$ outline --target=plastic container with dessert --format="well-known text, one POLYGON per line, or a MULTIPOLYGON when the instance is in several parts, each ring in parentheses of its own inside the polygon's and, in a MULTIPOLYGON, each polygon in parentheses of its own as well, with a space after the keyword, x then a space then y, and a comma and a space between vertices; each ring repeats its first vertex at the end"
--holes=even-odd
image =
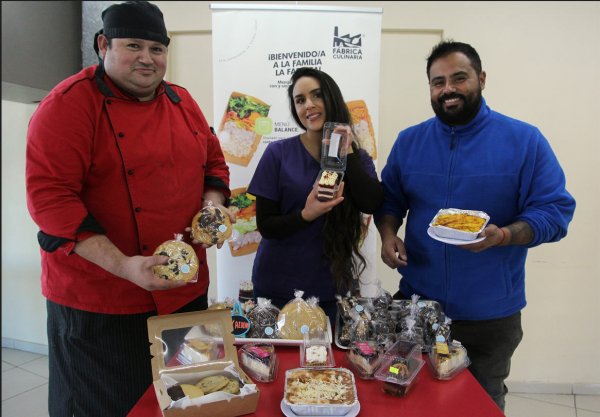
POLYGON ((345 174, 344 171, 328 169, 321 169, 318 175, 316 180, 317 190, 317 199, 320 201, 328 201, 334 199, 339 190, 339 188, 345 174))
POLYGON ((300 366, 306 368, 331 368, 335 367, 335 361, 330 341, 326 334, 322 330, 316 329, 317 330, 310 331, 304 334, 303 342, 300 346, 300 366))
POLYGON ((407 395, 416 381, 418 374, 425 362, 422 358, 421 347, 419 344, 402 340, 397 340, 383 355, 378 368, 375 373, 375 378, 384 382, 383 391, 388 394, 401 397, 407 395))
POLYGON ((266 382, 271 382, 276 379, 278 364, 278 359, 276 354, 274 345, 269 343, 250 343, 241 346, 238 350, 238 356, 240 365, 245 372, 255 381, 266 382))
POLYGON ((349 125, 341 123, 328 122, 324 124, 321 151, 321 170, 316 178, 317 194, 318 201, 329 201, 336 197, 340 186, 344 176, 347 163, 347 152, 352 132, 349 125))
POLYGON ((453 378, 470 365, 470 359, 468 358, 466 349, 459 341, 455 340, 447 344, 447 353, 445 352, 441 353, 441 348, 435 345, 433 346, 431 351, 428 354, 428 363, 434 377, 441 380, 449 380, 453 378))
POLYGON ((326 122, 323 129, 323 135, 321 151, 321 167, 324 169, 329 169, 339 171, 343 171, 346 169, 348 148, 351 142, 351 137, 352 133, 350 125, 342 123, 326 122))
POLYGON ((349 348, 346 352, 346 356, 349 366, 359 378, 368 380, 373 379, 382 357, 381 353, 378 348, 377 343, 373 341, 367 341, 365 342, 355 342, 351 343, 349 348))
POLYGON ((476 239, 486 226, 490 219, 489 215, 483 211, 469 210, 465 210, 453 208, 439 210, 432 220, 429 225, 437 236, 442 238, 458 240, 464 241, 468 241, 476 239))
POLYGON ((344 368, 311 369, 303 368, 297 368, 286 371, 286 377, 283 402, 298 416, 343 416, 349 413, 358 403, 357 391, 353 373, 349 370, 344 368))

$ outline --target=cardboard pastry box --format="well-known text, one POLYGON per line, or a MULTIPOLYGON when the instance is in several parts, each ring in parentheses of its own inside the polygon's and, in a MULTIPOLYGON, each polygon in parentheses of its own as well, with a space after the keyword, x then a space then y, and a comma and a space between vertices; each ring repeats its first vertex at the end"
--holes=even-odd
MULTIPOLYGON (((255 412, 259 397, 259 391, 255 384, 239 366, 232 330, 231 311, 227 310, 213 310, 157 316, 148 319, 148 329, 155 391, 163 416, 168 417, 232 417, 255 412), (207 392, 197 397, 183 396, 186 390, 182 388, 197 384, 208 376, 218 380, 225 378, 239 382, 240 390, 236 394, 224 387, 215 392, 207 392), (181 394, 173 396, 180 399, 174 400, 170 397, 176 389, 181 394)), ((201 385, 205 391, 209 391, 221 384, 212 385, 208 388, 201 385)))

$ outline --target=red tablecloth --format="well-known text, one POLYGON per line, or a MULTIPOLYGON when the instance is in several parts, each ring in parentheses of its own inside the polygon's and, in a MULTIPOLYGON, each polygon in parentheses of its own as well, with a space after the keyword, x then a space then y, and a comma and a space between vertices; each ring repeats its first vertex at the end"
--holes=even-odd
MULTIPOLYGON (((427 364, 425 364, 405 397, 396 397, 386 394, 382 390, 383 382, 376 380, 365 380, 355 377, 359 401, 361 408, 358 417, 500 417, 505 416, 479 384, 469 371, 464 371, 448 382, 434 379, 427 364)), ((283 395, 286 370, 299 367, 300 357, 298 347, 278 347, 276 351, 280 361, 276 381, 269 383, 257 383, 260 393, 258 407, 255 413, 245 415, 249 417, 268 417, 283 416, 280 406, 283 395)), ((133 409, 129 412, 128 417, 162 417, 153 386, 150 386, 133 409)), ((334 347, 333 351, 337 366, 351 369, 346 359, 345 351, 334 347)))

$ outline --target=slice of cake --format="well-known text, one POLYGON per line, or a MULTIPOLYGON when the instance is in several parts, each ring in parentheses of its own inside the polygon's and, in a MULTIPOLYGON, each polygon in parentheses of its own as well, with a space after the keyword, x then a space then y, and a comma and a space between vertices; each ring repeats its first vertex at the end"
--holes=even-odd
POLYGON ((325 366, 328 361, 328 355, 327 348, 323 345, 313 345, 305 348, 305 365, 310 366, 325 366))
POLYGON ((327 170, 324 170, 318 182, 317 195, 317 199, 320 201, 328 201, 334 198, 335 194, 337 191, 338 186, 341 181, 341 176, 339 172, 327 170))
POLYGON ((348 351, 347 356, 350 363, 359 374, 360 377, 364 379, 372 379, 375 371, 378 364, 379 354, 373 347, 373 346, 366 342, 357 342, 348 351))
POLYGON ((240 362, 245 371, 254 379, 263 382, 269 382, 275 380, 277 364, 274 346, 271 344, 248 344, 241 347, 239 353, 240 362))
POLYGON ((454 341, 448 345, 448 353, 439 353, 436 347, 434 346, 430 356, 431 363, 434 371, 434 376, 439 379, 450 379, 463 369, 469 366, 470 362, 465 348, 458 341, 454 341))

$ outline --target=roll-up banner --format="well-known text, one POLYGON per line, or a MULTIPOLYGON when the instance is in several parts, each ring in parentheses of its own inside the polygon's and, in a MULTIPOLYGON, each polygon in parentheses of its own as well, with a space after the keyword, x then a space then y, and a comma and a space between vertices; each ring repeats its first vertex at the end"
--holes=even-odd
MULTIPOLYGON (((261 237, 256 227, 256 216, 253 196, 246 193, 246 188, 268 143, 303 133, 291 115, 286 90, 290 83, 290 77, 297 68, 308 66, 325 71, 336 80, 351 110, 360 145, 377 160, 377 141, 379 106, 379 89, 381 22, 382 8, 376 8, 297 5, 212 3, 210 7, 212 12, 214 125, 231 172, 232 205, 236 206, 237 217, 232 238, 217 253, 217 296, 221 301, 226 297, 237 298, 241 281, 251 281, 253 261, 261 237)), ((377 280, 375 274, 376 229, 369 215, 363 218, 369 226, 361 251, 367 260, 367 267, 360 277, 362 296, 374 296, 377 280)))

